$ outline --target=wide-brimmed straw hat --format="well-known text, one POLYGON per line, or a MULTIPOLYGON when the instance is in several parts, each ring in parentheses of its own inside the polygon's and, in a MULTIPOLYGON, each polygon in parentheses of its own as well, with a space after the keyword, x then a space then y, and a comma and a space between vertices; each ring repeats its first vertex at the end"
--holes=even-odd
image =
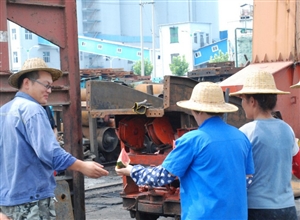
POLYGON ((290 86, 290 88, 300 88, 300 80, 297 84, 290 86))
POLYGON ((55 81, 61 77, 62 75, 62 71, 57 69, 51 68, 48 67, 43 59, 39 58, 31 58, 27 60, 26 60, 23 65, 21 71, 18 72, 13 74, 9 77, 8 82, 12 87, 17 88, 18 88, 18 83, 19 77, 26 73, 34 71, 45 71, 50 73, 52 77, 52 80, 55 81))
POLYGON ((277 89, 273 75, 268 72, 261 71, 248 75, 248 76, 245 80, 242 89, 236 92, 228 94, 231 96, 237 96, 243 94, 290 94, 290 92, 280 91, 282 90, 277 89))
POLYGON ((215 83, 209 82, 199 82, 194 88, 192 92, 192 94, 189 100, 180 101, 176 103, 180 107, 192 110, 204 112, 219 113, 234 112, 238 110, 238 109, 239 108, 234 105, 225 102, 223 92, 220 86, 215 83))

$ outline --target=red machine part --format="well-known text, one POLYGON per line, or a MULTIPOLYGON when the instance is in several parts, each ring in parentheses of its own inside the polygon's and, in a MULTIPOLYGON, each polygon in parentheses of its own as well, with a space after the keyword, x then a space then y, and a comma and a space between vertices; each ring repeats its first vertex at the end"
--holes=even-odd
POLYGON ((153 121, 146 124, 146 128, 149 136, 155 144, 159 146, 160 145, 164 144, 165 145, 172 145, 175 138, 174 136, 174 132, 169 120, 166 116, 164 116, 160 118, 155 118, 153 121))
POLYGON ((145 135, 145 128, 146 118, 142 117, 124 117, 119 123, 118 134, 121 141, 123 141, 126 146, 136 150, 139 150, 143 148, 144 139, 145 135))

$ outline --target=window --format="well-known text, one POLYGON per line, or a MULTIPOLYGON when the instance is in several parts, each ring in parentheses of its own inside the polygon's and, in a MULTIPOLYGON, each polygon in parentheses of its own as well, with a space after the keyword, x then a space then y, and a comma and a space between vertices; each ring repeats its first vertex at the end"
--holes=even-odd
POLYGON ((197 37, 198 39, 197 35, 199 34, 195 33, 194 34, 194 43, 197 43, 197 37))
POLYGON ((170 43, 176 43, 180 42, 178 40, 178 27, 170 27, 170 43))
POLYGON ((122 53, 122 48, 117 48, 117 52, 116 50, 117 53, 122 53))
POLYGON ((206 35, 206 43, 209 44, 210 44, 209 38, 209 34, 207 32, 206 35))
POLYGON ((199 51, 197 52, 195 52, 195 58, 201 57, 201 52, 199 51))
POLYGON ((215 45, 211 47, 213 53, 214 52, 215 52, 219 50, 218 45, 215 45))
POLYGON ((13 52, 13 63, 18 63, 18 53, 17 52, 13 52))
POLYGON ((32 40, 32 33, 30 31, 26 30, 25 31, 25 39, 28 40, 32 40))
POLYGON ((138 51, 137 53, 137 57, 138 55, 140 58, 141 54, 141 51, 138 51))
POLYGON ((12 40, 16 40, 17 39, 16 30, 14 27, 11 31, 12 33, 12 40))
POLYGON ((49 51, 45 51, 44 53, 43 51, 43 60, 47 63, 51 62, 50 61, 50 52, 49 51))
POLYGON ((172 63, 174 58, 179 56, 179 54, 177 53, 175 54, 171 54, 171 63, 172 63))
POLYGON ((205 46, 204 37, 204 33, 201 33, 200 36, 200 47, 204 47, 205 46))
POLYGON ((100 44, 98 44, 97 47, 97 49, 102 50, 103 48, 104 47, 100 44))

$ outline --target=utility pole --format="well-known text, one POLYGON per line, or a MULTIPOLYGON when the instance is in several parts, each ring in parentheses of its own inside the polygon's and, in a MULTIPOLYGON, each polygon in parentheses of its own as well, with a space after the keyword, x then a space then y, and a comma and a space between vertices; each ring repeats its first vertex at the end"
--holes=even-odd
POLYGON ((152 55, 153 63, 152 61, 153 65, 153 78, 156 77, 156 58, 155 43, 155 11, 154 0, 152 2, 152 43, 153 57, 152 55))
POLYGON ((141 76, 144 76, 144 51, 143 47, 144 49, 143 42, 143 5, 142 0, 140 0, 140 39, 141 55, 141 76))
POLYGON ((144 4, 153 4, 152 12, 153 16, 152 23, 152 38, 153 44, 152 42, 153 52, 153 62, 154 77, 155 75, 155 39, 154 22, 154 0, 151 1, 153 2, 142 2, 142 0, 140 0, 140 38, 141 56, 141 76, 144 76, 144 54, 143 37, 143 8, 144 4))

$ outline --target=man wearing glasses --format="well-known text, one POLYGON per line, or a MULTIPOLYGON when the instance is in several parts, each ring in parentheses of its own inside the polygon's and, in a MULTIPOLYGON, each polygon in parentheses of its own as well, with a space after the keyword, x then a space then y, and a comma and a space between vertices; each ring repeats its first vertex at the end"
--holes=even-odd
POLYGON ((0 109, 0 120, 1 124, 0 129, 0 217, 4 219, 3 214, 12 219, 56 219, 54 200, 54 192, 56 185, 53 171, 62 171, 67 169, 80 172, 85 175, 92 178, 98 178, 109 174, 101 165, 92 161, 82 161, 77 159, 60 147, 53 132, 46 112, 42 105, 47 105, 48 96, 51 92, 53 82, 62 76, 62 72, 58 69, 48 68, 45 62, 39 58, 33 58, 25 61, 22 70, 10 76, 8 82, 11 86, 19 90, 15 95, 14 99, 4 105, 0 109))

